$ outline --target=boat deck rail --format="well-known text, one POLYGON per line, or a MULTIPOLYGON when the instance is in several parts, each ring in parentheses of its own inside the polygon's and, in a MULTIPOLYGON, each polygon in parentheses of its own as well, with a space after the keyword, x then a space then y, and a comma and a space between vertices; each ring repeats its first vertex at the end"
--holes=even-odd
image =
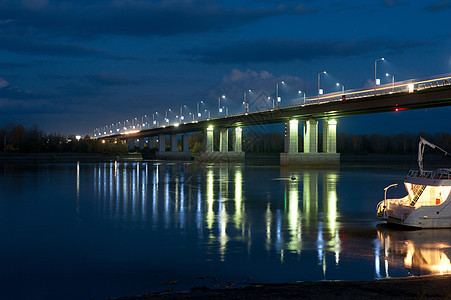
POLYGON ((407 176, 409 177, 422 178, 432 179, 447 180, 451 179, 451 169, 439 169, 436 171, 427 171, 411 170, 409 171, 407 176))

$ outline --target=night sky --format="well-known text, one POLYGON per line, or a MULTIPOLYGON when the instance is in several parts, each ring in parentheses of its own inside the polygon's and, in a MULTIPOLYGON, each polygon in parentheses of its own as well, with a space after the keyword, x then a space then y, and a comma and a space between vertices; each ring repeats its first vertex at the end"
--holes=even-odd
MULTIPOLYGON (((274 96, 276 83, 284 80, 287 84, 280 88, 281 105, 292 104, 298 90, 305 91, 308 97, 316 94, 318 72, 325 70, 329 73, 321 79, 325 93, 338 91, 336 81, 344 85, 346 90, 373 86, 375 60, 384 56, 386 61, 378 63, 378 77, 386 84, 392 80, 385 73, 394 74, 396 81, 451 73, 451 1, 422 1, 400 0, 369 1, 223 0, 165 0, 161 1, 129 0, 0 0, 0 127, 9 122, 21 123, 27 127, 37 124, 46 132, 92 134, 95 127, 158 112, 162 115, 167 108, 178 112, 181 105, 187 105, 186 112, 196 112, 196 102, 205 101, 200 110, 209 109, 216 115, 218 95, 226 94, 225 104, 232 113, 242 110, 243 92, 251 88, 255 93, 248 93, 248 101, 262 92, 274 96)), ((354 133, 451 132, 450 108, 433 109, 350 117, 338 120, 338 132, 354 133)))

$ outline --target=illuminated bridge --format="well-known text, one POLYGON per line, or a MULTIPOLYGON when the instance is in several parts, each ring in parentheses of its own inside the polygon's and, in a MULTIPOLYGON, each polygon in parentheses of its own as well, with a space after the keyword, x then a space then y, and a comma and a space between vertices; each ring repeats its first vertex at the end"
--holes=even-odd
POLYGON ((189 121, 170 125, 147 128, 145 123, 139 124, 133 128, 106 128, 102 131, 97 131, 94 138, 105 139, 117 139, 126 140, 132 149, 136 143, 143 149, 145 139, 158 138, 158 148, 157 157, 163 158, 191 157, 188 147, 188 133, 201 131, 205 133, 204 150, 201 154, 201 161, 244 161, 244 153, 242 149, 242 128, 248 126, 283 122, 285 126, 284 153, 280 154, 281 165, 292 164, 339 164, 339 155, 336 151, 336 135, 337 121, 338 117, 375 113, 446 106, 451 105, 451 74, 431 78, 398 82, 369 89, 349 90, 345 92, 328 94, 315 97, 297 99, 301 104, 200 120, 189 121), (299 153, 298 142, 299 122, 304 122, 304 151, 299 153), (323 122, 323 150, 319 153, 318 144, 318 122, 323 122), (219 151, 214 151, 213 146, 214 129, 219 131, 219 151), (182 152, 177 151, 177 134, 182 134, 182 152), (233 151, 228 150, 229 129, 232 139, 233 151), (170 136, 170 151, 165 151, 166 137, 170 136))

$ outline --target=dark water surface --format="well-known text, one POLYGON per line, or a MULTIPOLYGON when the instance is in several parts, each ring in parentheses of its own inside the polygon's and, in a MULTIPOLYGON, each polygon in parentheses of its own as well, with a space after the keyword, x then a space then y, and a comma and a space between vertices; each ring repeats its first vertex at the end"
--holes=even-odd
MULTIPOLYGON (((450 273, 449 230, 399 231, 379 228, 375 215, 376 204, 383 199, 383 188, 392 183, 401 183, 408 170, 404 168, 343 167, 335 169, 286 169, 274 166, 234 164, 210 165, 144 161, 140 162, 72 163, 0 163, 0 299, 100 299, 173 289, 184 290, 197 286, 224 287, 234 283, 238 286, 255 282, 285 282, 340 279, 345 280, 372 279, 413 275, 450 273), (296 180, 289 179, 294 171, 296 180)), ((390 196, 404 196, 403 186, 389 191, 390 196)))

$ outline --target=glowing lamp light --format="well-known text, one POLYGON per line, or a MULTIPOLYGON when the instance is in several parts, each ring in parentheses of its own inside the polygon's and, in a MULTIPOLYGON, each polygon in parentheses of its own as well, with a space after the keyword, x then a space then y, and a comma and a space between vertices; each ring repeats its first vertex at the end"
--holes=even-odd
POLYGON ((199 111, 198 115, 199 119, 201 117, 201 113, 199 111))
POLYGON ((75 137, 78 142, 81 138, 81 136, 80 135, 76 135, 75 137))
POLYGON ((212 131, 213 130, 213 126, 211 125, 210 124, 207 128, 207 130, 212 131))
POLYGON ((408 87, 408 91, 409 93, 413 93, 414 91, 414 84, 409 84, 408 87))
POLYGON ((277 102, 281 102, 281 97, 277 97, 277 102))
POLYGON ((319 89, 319 95, 323 95, 324 92, 323 89, 319 89))
POLYGON ((179 123, 175 123, 174 126, 177 127, 179 126, 179 123))
POLYGON ((376 85, 379 86, 380 84, 380 79, 376 79, 376 85))
POLYGON ((219 112, 222 113, 223 111, 222 107, 221 109, 220 107, 219 112))
POLYGON ((399 110, 399 108, 395 108, 395 111, 398 112, 399 110))

